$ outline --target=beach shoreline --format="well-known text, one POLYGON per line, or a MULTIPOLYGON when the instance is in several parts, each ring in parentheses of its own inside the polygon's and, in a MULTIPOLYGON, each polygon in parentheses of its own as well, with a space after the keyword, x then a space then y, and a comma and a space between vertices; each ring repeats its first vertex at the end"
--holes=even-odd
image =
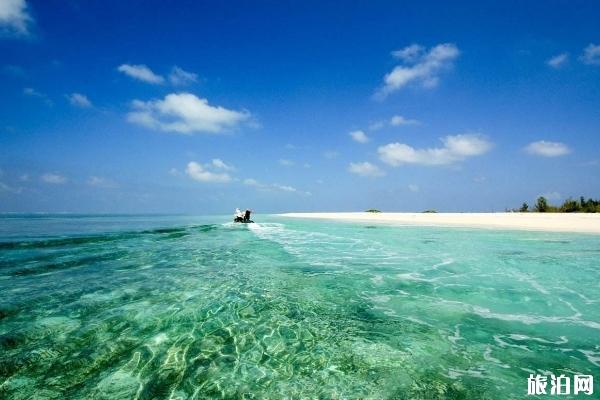
POLYGON ((290 213, 276 214, 282 217, 363 222, 387 224, 394 224, 424 226, 434 226, 512 230, 600 234, 600 214, 587 213, 508 213, 504 212, 492 213, 393 213, 383 212, 379 213, 359 212, 325 212, 321 213, 290 213))

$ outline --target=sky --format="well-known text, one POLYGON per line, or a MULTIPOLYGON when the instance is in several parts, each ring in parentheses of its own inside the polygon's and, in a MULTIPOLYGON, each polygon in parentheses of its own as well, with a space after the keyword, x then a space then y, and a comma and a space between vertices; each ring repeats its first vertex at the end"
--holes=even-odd
POLYGON ((152 1, 0 0, 0 212, 154 213, 229 214, 238 206, 262 213, 293 211, 361 211, 372 207, 386 211, 505 211, 543 195, 556 204, 571 196, 600 197, 600 5, 599 1, 409 2, 385 1, 222 1, 152 1))

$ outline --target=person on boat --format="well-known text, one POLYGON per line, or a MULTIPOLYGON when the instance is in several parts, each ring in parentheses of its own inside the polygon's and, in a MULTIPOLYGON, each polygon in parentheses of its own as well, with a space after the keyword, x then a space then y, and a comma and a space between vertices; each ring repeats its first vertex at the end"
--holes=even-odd
POLYGON ((242 212, 239 208, 236 208, 234 216, 234 222, 243 222, 244 218, 244 214, 242 212))
POLYGON ((252 211, 247 209, 246 209, 244 213, 244 219, 243 217, 244 222, 250 222, 251 220, 250 221, 250 216, 252 211))

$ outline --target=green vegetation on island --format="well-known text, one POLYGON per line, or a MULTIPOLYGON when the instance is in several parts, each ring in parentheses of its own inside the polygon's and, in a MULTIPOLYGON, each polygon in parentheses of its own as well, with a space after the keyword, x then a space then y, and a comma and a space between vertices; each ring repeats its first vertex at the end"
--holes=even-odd
POLYGON ((582 195, 578 201, 571 198, 566 199, 560 206, 556 206, 549 204, 547 198, 541 196, 537 199, 532 211, 525 201, 520 208, 512 211, 525 212, 552 212, 571 213, 575 212, 584 213, 593 213, 600 212, 600 200, 595 200, 590 198, 586 201, 582 195))
POLYGON ((381 211, 377 209, 369 209, 364 212, 373 213, 381 213, 381 211))

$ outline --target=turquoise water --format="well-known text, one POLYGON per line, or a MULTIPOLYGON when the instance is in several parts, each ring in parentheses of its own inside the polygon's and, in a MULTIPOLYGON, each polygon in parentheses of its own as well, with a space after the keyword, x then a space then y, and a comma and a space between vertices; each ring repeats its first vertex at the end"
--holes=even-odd
POLYGON ((600 378, 600 236, 336 223, 256 216, 257 225, 228 224, 228 218, 172 217, 0 216, 0 398, 13 399, 251 398, 260 399, 514 399, 526 397, 528 374, 595 374, 597 397, 600 378))

